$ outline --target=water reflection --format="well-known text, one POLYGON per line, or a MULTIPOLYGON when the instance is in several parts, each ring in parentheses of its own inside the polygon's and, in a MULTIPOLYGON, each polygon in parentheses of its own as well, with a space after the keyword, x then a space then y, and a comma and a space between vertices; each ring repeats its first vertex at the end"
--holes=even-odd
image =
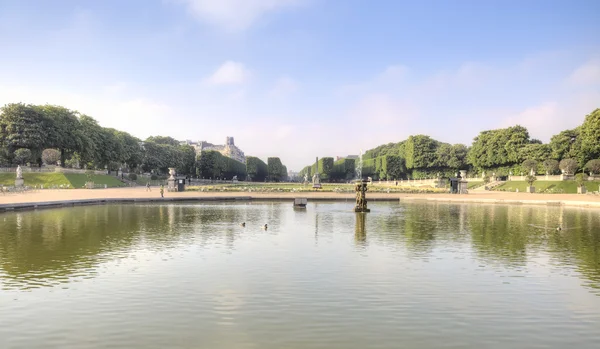
POLYGON ((222 243, 229 251, 235 250, 237 241, 247 232, 269 223, 268 234, 278 234, 294 226, 299 227, 313 222, 315 243, 323 236, 330 238, 354 225, 354 244, 366 248, 372 244, 404 249, 411 258, 434 258, 438 250, 466 246, 483 265, 491 264, 514 269, 525 268, 533 257, 544 254, 555 264, 574 264, 588 286, 600 289, 600 215, 593 210, 552 207, 488 205, 463 205, 435 203, 392 204, 376 204, 377 209, 369 214, 355 214, 347 204, 312 204, 300 213, 284 203, 258 204, 170 205, 110 205, 3 214, 0 218, 0 269, 2 288, 25 288, 57 285, 81 277, 93 277, 103 262, 127 257, 137 250, 157 251, 187 247, 194 244, 204 247, 222 243), (239 222, 249 222, 246 228, 239 227, 239 222), (555 230, 558 225, 564 228, 560 231, 555 230))
POLYGON ((400 343, 410 348, 487 348, 492 347, 535 348, 591 347, 600 340, 600 223, 599 211, 556 207, 544 207, 426 203, 372 203, 368 214, 353 213, 353 202, 309 204, 306 210, 293 210, 291 203, 238 203, 195 205, 114 205, 0 214, 0 348, 93 348, 103 346, 137 348, 167 348, 198 346, 213 348, 274 348, 295 347, 360 349, 365 347, 394 348, 400 343), (556 231, 558 223, 565 229, 556 231))
POLYGON ((366 219, 367 214, 365 213, 355 213, 356 220, 355 227, 355 240, 358 246, 365 246, 366 244, 367 239, 366 230, 366 219))

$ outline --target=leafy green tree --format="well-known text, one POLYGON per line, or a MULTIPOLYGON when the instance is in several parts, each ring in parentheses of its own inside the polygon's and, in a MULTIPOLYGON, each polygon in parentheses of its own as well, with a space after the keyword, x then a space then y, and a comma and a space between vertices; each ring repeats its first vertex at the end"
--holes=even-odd
POLYGON ((550 141, 549 145, 551 150, 551 157, 556 160, 559 160, 567 158, 578 158, 581 152, 581 141, 580 132, 581 128, 579 127, 575 129, 562 131, 558 134, 553 136, 550 141))
POLYGON ((58 162, 61 158, 61 154, 58 150, 54 149, 45 149, 42 153, 42 159, 44 163, 50 165, 54 165, 58 163, 58 162))
POLYGON ((432 167, 436 167, 437 158, 436 153, 439 143, 439 142, 428 136, 422 135, 417 135, 415 136, 411 136, 406 140, 405 145, 406 167, 409 169, 415 169, 432 167))
POLYGON ((570 175, 574 174, 578 167, 578 163, 576 160, 569 158, 560 161, 559 166, 559 167, 565 174, 570 175))
POLYGON ((526 176, 526 180, 529 186, 530 186, 534 185, 532 184, 538 179, 533 175, 530 174, 526 176))
POLYGON ((585 166, 585 169, 592 173, 593 174, 600 174, 600 159, 595 159, 588 161, 585 166))
POLYGON ((553 159, 545 159, 543 163, 544 168, 547 172, 548 174, 552 174, 556 173, 559 169, 559 162, 553 159))
POLYGON ((180 142, 171 137, 159 136, 151 136, 146 139, 146 142, 153 142, 157 144, 161 144, 174 146, 176 147, 180 145, 180 142))
POLYGON ((213 179, 220 178, 223 170, 224 169, 224 165, 221 160, 222 154, 216 151, 203 151, 199 156, 197 164, 198 173, 200 177, 208 179, 210 178, 213 179))
POLYGON ((584 173, 577 173, 575 177, 575 181, 578 185, 579 187, 583 187, 588 179, 588 176, 584 173))
POLYGON ((26 148, 19 148, 21 149, 17 149, 14 153, 14 159, 17 164, 22 165, 30 161, 32 154, 31 150, 30 150, 26 148))
POLYGON ((532 159, 528 159, 524 161, 523 160, 522 167, 525 172, 526 170, 528 174, 529 173, 533 170, 534 174, 537 168, 537 161, 532 159))
POLYGON ((591 113, 586 116, 582 126, 581 127, 581 145, 582 157, 584 161, 600 157, 600 107, 591 113))
POLYGON ((16 104, 8 104, 0 108, 0 147, 5 148, 8 154, 13 154, 15 150, 22 148, 26 148, 36 155, 36 162, 41 165, 41 152, 47 147, 49 135, 48 130, 53 130, 52 121, 49 119, 34 106, 18 103, 16 104))
POLYGON ((59 150, 61 165, 64 168, 67 158, 76 152, 81 152, 85 146, 83 138, 83 129, 78 117, 77 113, 61 106, 51 105, 35 106, 35 108, 48 119, 51 120, 51 127, 48 131, 48 136, 46 141, 48 146, 59 150))
POLYGON ((288 173, 284 173, 284 167, 281 161, 278 157, 270 157, 267 159, 268 177, 270 181, 278 182, 282 180, 284 180, 288 173))
POLYGON ((268 174, 268 168, 266 163, 260 159, 249 155, 246 159, 246 168, 247 176, 250 177, 250 180, 258 182, 263 182, 267 178, 268 174))
POLYGON ((453 144, 450 150, 450 155, 446 166, 451 169, 465 169, 467 166, 467 161, 468 149, 466 145, 460 144, 453 144))

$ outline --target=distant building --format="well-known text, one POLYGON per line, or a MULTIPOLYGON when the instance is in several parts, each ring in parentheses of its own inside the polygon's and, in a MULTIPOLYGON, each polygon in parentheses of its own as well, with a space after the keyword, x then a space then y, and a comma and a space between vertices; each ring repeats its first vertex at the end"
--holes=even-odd
POLYGON ((223 155, 243 163, 246 164, 246 158, 244 152, 234 144, 234 137, 226 137, 226 141, 224 145, 215 145, 211 143, 204 141, 199 141, 195 142, 188 140, 180 142, 183 145, 187 145, 192 146, 195 150, 197 155, 204 151, 218 151, 223 155))
POLYGON ((288 170, 288 180, 292 181, 293 182, 294 180, 295 182, 298 177, 298 172, 292 171, 293 170, 288 170))

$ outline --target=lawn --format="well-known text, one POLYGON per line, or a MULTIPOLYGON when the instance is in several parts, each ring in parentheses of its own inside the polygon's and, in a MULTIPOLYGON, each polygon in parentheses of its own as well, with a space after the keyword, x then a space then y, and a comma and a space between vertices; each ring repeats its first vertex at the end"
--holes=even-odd
MULTIPOLYGON (((74 174, 52 173, 23 173, 24 182, 26 186, 40 186, 42 185, 46 188, 63 185, 64 186, 68 185, 73 188, 82 188, 88 179, 87 174, 74 174)), ((120 187, 125 185, 114 177, 106 175, 92 175, 91 178, 94 183, 111 187, 120 187)), ((15 180, 15 173, 0 173, 0 185, 9 186, 14 186, 15 180)))
MULTIPOLYGON (((533 185, 535 188, 536 192, 543 193, 577 193, 577 183, 574 181, 535 181, 533 185)), ((518 189, 519 192, 525 192, 528 185, 526 181, 508 181, 493 189, 499 191, 509 191, 514 192, 518 189)), ((587 181, 585 184, 588 191, 593 192, 599 190, 600 181, 587 181)))

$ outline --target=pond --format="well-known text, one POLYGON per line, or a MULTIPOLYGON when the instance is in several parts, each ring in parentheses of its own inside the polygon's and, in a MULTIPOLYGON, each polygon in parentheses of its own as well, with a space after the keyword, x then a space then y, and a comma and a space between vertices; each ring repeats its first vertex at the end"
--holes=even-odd
POLYGON ((600 211, 590 209, 519 205, 513 206, 435 203, 370 203, 371 214, 352 213, 353 203, 310 203, 305 210, 294 209, 290 203, 248 203, 91 206, 0 214, 0 348, 331 348, 596 348, 600 340, 600 211))

